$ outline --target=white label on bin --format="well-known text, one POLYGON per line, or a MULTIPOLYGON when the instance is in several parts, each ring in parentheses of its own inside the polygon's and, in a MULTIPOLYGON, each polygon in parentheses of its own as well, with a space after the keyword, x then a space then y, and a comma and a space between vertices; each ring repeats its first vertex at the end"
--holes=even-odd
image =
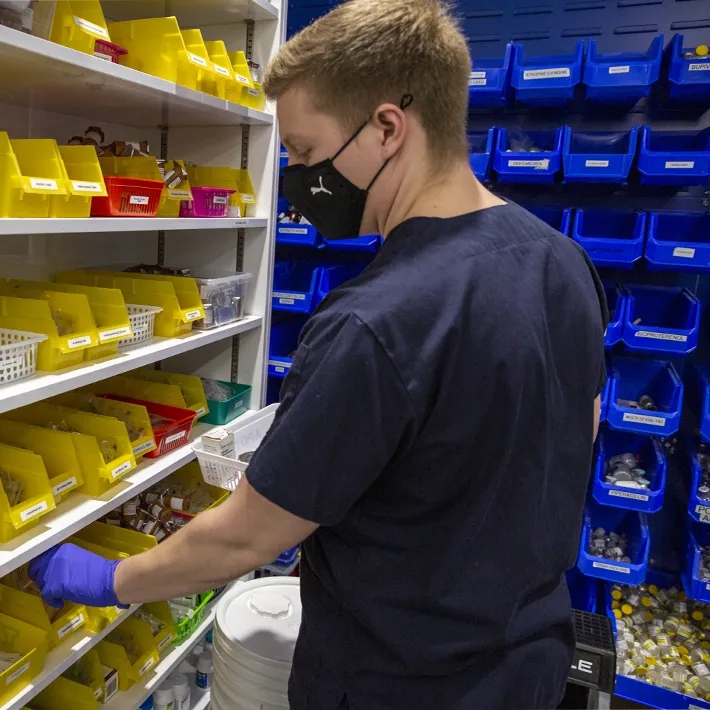
POLYGON ((508 167, 522 167, 538 169, 549 169, 550 159, 544 159, 542 160, 508 160, 508 167))
POLYGON ((710 71, 710 60, 709 62, 699 63, 691 63, 689 66, 689 71, 710 71))
POLYGON ((52 492, 55 497, 66 491, 76 486, 77 485, 77 481, 76 477, 72 477, 52 488, 52 492))
POLYGON ((251 82, 250 83, 250 79, 244 76, 239 74, 235 74, 235 78, 238 82, 247 86, 249 86, 251 82))
POLYGON ((35 178, 30 178, 30 184, 32 188, 36 189, 51 190, 55 191, 58 190, 58 186, 56 180, 49 179, 35 178))
POLYGON ((695 165, 695 161, 668 161, 664 164, 666 169, 692 169, 695 165))
POLYGON ((98 700, 101 696, 103 692, 102 688, 96 688, 93 692, 94 698, 98 700))
POLYGON ((74 16, 74 23, 79 27, 108 41, 110 41, 109 35, 106 29, 102 27, 77 16, 74 16))
POLYGON ((59 639, 63 638, 66 635, 79 627, 84 623, 85 619, 82 613, 78 615, 78 616, 57 631, 57 635, 59 639))
POLYGON ((139 672, 139 677, 141 677, 154 665, 155 661, 154 657, 150 657, 140 669, 139 672))
POLYGON ((249 88, 247 91, 248 94, 253 97, 257 97, 259 96, 259 92, 256 90, 252 88, 249 88))
POLYGON ((229 71, 225 68, 219 65, 215 64, 213 64, 215 71, 219 74, 228 78, 232 77, 231 76, 229 71))
POLYGON ((155 447, 155 439, 151 439, 147 441, 134 447, 133 450, 134 456, 138 456, 146 451, 151 450, 155 447))
POLYGON ((525 70, 523 76, 524 80, 532 80, 552 78, 566 78, 571 76, 571 71, 569 67, 563 67, 559 68, 542 69, 532 70, 525 70))
POLYGON ((149 196, 131 196, 129 199, 129 204, 136 205, 145 205, 149 204, 149 196))
POLYGON ((634 337, 641 338, 647 338, 679 342, 687 342, 688 338, 687 336, 683 335, 668 333, 664 333, 649 331, 637 331, 634 337))
POLYGON ((207 410, 205 407, 201 407, 195 411, 198 416, 202 416, 206 414, 207 414, 207 410))
POLYGON ((487 84, 487 79, 485 78, 476 78, 470 77, 468 83, 469 86, 486 86, 487 84))
POLYGON ((629 492, 626 491, 610 490, 609 495, 613 497, 617 497, 630 499, 642 501, 649 501, 649 496, 647 495, 629 492))
POLYGON ((130 470, 134 464, 129 460, 114 469, 110 473, 111 477, 114 479, 130 470))
POLYGON ((273 366, 277 368, 282 368, 278 371, 282 371, 291 367, 292 363, 281 362, 281 361, 270 360, 269 359, 268 364, 273 366))
POLYGON ((30 667, 30 662, 27 662, 13 673, 7 677, 6 682, 6 686, 8 686, 27 671, 30 667))
POLYGON ((609 74, 621 74, 630 72, 630 65, 621 65, 617 66, 609 66, 609 74))
POLYGON ((486 77, 486 72, 484 71, 472 71, 469 75, 470 80, 471 79, 485 79, 486 77))
POLYGON ((272 297, 278 299, 279 303, 292 305, 297 300, 301 300, 305 302, 306 298, 305 294, 296 293, 273 292, 272 297))
POLYGON ((100 193, 102 190, 101 184, 96 182, 72 181, 72 187, 75 191, 79 191, 96 193, 100 193))
POLYGON ((24 522, 48 510, 48 505, 46 501, 43 501, 25 510, 20 512, 20 519, 24 522))
POLYGON ((106 61, 112 62, 112 58, 110 55, 100 51, 95 50, 93 54, 94 57, 99 58, 106 61))
POLYGON ((74 338, 67 341, 67 347, 71 349, 91 345, 92 341, 90 336, 81 336, 83 337, 74 338))
POLYGON ((228 203, 228 197, 224 196, 214 196, 213 199, 213 203, 216 204, 224 205, 228 203))
POLYGON ((188 57, 191 62, 199 66, 206 68, 208 65, 206 60, 199 56, 193 53, 188 52, 188 57))
POLYGON ((164 442, 165 444, 169 444, 175 441, 183 438, 187 435, 188 431, 183 431, 172 435, 165 438, 164 442))
POLYGON ((609 167, 609 160, 585 160, 585 167, 609 167))
POLYGON ((605 569, 607 570, 614 571, 626 574, 630 574, 631 570, 629 568, 602 562, 593 562, 593 568, 605 569))
POLYGON ((695 254, 695 248, 677 247, 673 249, 673 256, 675 257, 690 258, 694 258, 695 254))
POLYGON ((700 521, 705 523, 710 522, 710 507, 701 505, 696 505, 695 511, 698 516, 700 521))
POLYGON ((627 422, 647 424, 655 426, 665 426, 667 420, 663 417, 659 417, 632 413, 624 413, 623 417, 623 421, 627 422))
POLYGON ((187 322, 200 318, 202 318, 202 315, 199 309, 195 309, 186 313, 184 317, 187 322))
POLYGON ((159 642, 157 646, 157 650, 160 652, 161 651, 173 640, 174 636, 171 632, 166 637, 159 642))
POLYGON ((251 203, 255 202, 255 199, 253 195, 248 193, 239 193, 239 196, 242 201, 246 203, 251 203))
POLYGON ((130 326, 123 326, 125 327, 116 328, 111 330, 101 331, 98 333, 100 342, 104 342, 111 339, 121 338, 131 336, 132 332, 130 326))
POLYGON ((170 198, 176 199, 187 200, 191 200, 192 198, 190 191, 186 190, 176 190, 168 190, 168 194, 170 198))
POLYGON ((300 234, 304 235, 308 233, 308 230, 305 228, 280 227, 279 227, 278 228, 278 232, 284 234, 300 234))

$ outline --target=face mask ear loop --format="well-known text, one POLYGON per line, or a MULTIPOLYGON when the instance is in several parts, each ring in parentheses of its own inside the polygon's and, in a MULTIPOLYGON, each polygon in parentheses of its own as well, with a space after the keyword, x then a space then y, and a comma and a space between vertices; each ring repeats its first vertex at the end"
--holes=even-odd
POLYGON ((370 119, 368 118, 356 131, 351 137, 338 151, 331 159, 331 161, 335 161, 340 154, 352 143, 367 125, 370 119))

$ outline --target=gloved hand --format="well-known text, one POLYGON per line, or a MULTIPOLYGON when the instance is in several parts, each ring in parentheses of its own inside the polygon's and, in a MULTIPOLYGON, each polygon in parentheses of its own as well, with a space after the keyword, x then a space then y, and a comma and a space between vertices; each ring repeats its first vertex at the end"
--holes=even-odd
POLYGON ((112 561, 72 544, 62 544, 52 548, 32 560, 29 565, 29 577, 39 587, 42 598, 50 607, 59 608, 67 601, 97 607, 120 606, 114 588, 114 574, 119 561, 112 561))

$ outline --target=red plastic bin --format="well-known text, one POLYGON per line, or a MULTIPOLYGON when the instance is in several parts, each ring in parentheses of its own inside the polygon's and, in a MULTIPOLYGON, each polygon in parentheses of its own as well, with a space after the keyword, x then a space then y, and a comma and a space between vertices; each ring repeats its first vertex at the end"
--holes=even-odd
POLYGON ((182 218, 222 218, 227 216, 229 205, 229 196, 235 193, 235 190, 208 188, 210 187, 192 187, 193 201, 182 201, 180 204, 180 212, 179 216, 182 218))
POLYGON ((108 197, 96 197, 92 198, 91 217, 156 217, 162 192, 164 185, 163 181, 124 177, 109 176, 104 178, 108 194, 108 197))
POLYGON ((119 64, 119 58, 128 53, 125 49, 105 40, 96 39, 95 43, 94 56, 119 64))
POLYGON ((157 448, 145 454, 145 458, 156 458, 184 445, 189 442, 190 433, 194 422, 198 414, 194 411, 131 398, 117 395, 106 394, 101 396, 108 399, 144 406, 150 415, 155 415, 168 419, 171 423, 159 428, 152 428, 157 448))

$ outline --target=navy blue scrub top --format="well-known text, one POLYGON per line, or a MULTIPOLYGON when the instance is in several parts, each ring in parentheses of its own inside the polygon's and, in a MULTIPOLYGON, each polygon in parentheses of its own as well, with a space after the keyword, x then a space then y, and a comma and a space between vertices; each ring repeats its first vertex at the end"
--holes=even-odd
POLYGON ((579 246, 513 203, 453 218, 412 218, 394 229, 374 261, 359 276, 331 293, 304 327, 274 423, 246 473, 252 487, 275 504, 321 526, 304 544, 301 569, 304 614, 290 685, 291 710, 414 710, 464 710, 556 707, 563 693, 574 644, 565 571, 575 563, 593 445, 593 404, 605 379, 603 338, 606 318, 604 291, 586 254, 579 246))

